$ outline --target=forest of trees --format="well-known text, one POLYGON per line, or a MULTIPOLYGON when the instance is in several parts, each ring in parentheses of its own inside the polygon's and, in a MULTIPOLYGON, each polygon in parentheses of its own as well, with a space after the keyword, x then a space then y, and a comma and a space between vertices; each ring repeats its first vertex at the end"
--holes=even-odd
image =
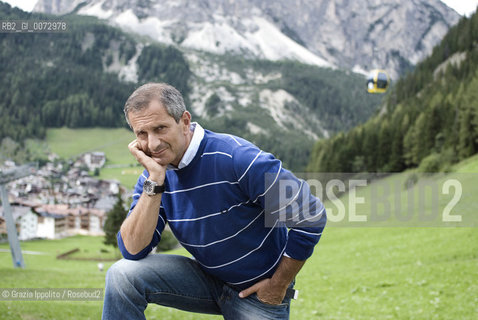
POLYGON ((289 62, 281 65, 281 71, 283 80, 276 86, 287 91, 299 99, 302 104, 308 106, 311 112, 318 114, 321 121, 326 129, 332 133, 344 131, 364 122, 373 115, 380 103, 381 97, 367 94, 363 78, 361 75, 325 68, 319 68, 298 63, 289 62))
MULTIPOLYGON (((190 72, 181 52, 171 47, 164 47, 157 45, 145 47, 138 59, 140 80, 136 83, 120 81, 117 73, 108 73, 103 70, 113 63, 114 46, 119 46, 118 58, 124 65, 136 52, 136 42, 130 35, 107 25, 95 18, 70 15, 61 17, 68 25, 68 31, 59 33, 0 33, 0 97, 0 141, 7 136, 18 142, 31 137, 41 139, 45 136, 46 128, 66 126, 71 128, 88 127, 119 127, 125 125, 122 110, 124 103, 136 86, 148 81, 163 81, 172 83, 187 93, 190 72), (151 54, 161 56, 161 64, 151 62, 151 54)), ((33 19, 52 19, 52 17, 38 14, 26 13, 0 2, 0 20, 33 19)))
POLYGON ((418 65, 415 70, 399 80, 387 95, 381 111, 364 124, 344 133, 339 133, 330 139, 320 141, 314 146, 308 166, 308 171, 323 172, 396 172, 418 166, 424 171, 438 171, 447 170, 451 164, 468 157, 478 152, 478 16, 476 13, 469 18, 463 17, 458 24, 451 29, 429 57, 418 65))

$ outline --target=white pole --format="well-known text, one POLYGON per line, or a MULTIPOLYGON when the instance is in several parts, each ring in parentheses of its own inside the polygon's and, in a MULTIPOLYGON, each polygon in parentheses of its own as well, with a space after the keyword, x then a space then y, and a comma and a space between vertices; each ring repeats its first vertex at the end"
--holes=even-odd
POLYGON ((16 268, 20 267, 21 268, 25 268, 25 266, 20 246, 17 234, 15 223, 13 219, 11 208, 8 199, 8 195, 5 186, 2 184, 0 184, 0 188, 1 198, 3 206, 3 210, 6 223, 9 244, 10 244, 11 253, 14 267, 16 268))

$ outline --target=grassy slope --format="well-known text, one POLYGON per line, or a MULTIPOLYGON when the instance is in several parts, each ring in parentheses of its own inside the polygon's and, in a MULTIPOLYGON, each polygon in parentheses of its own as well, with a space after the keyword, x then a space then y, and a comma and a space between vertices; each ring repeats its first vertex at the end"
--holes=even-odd
MULTIPOLYGON (((56 260, 56 255, 63 252, 79 247, 97 252, 102 245, 99 238, 78 236, 61 240, 50 241, 49 240, 21 242, 21 249, 46 253, 42 255, 23 255, 26 266, 26 269, 13 269, 10 253, 0 252, 0 287, 13 288, 104 288, 104 273, 99 272, 95 261, 78 261, 56 260)), ((0 302, 0 319, 99 319, 102 302, 95 302, 42 301, 44 302, 28 301, 21 302, 15 301, 0 302)), ((0 248, 7 249, 8 244, 1 244, 0 248)), ((106 268, 112 263, 105 263, 106 268)))
POLYGON ((455 172, 462 173, 478 173, 478 154, 474 156, 469 158, 463 161, 455 166, 455 172))
MULTIPOLYGON (((382 228, 330 228, 324 236, 315 253, 307 263, 297 279, 297 287, 300 291, 300 299, 293 302, 291 319, 472 319, 478 310, 478 269, 478 236, 475 229, 461 228, 452 229, 444 228, 382 228)), ((23 270, 11 268, 10 253, 0 252, 0 271, 1 287, 54 288, 102 288, 104 284, 104 272, 98 272, 96 262, 55 260, 55 254, 78 247, 87 248, 96 254, 101 246, 101 238, 84 237, 80 236, 59 241, 31 241, 22 243, 22 250, 41 251, 47 255, 24 255, 27 268, 23 270)), ((99 319, 101 311, 102 302, 78 302, 60 301, 34 302, 2 301, 0 305, 0 319, 99 319)), ((152 305, 146 311, 147 319, 211 319, 220 317, 202 316, 152 305)), ((175 253, 186 254, 184 250, 176 250, 175 253)), ((0 248, 7 249, 8 244, 1 244, 0 248)), ((111 262, 105 262, 105 269, 110 266, 111 262)))
POLYGON ((86 152, 97 151, 102 151, 106 153, 109 163, 119 163, 123 164, 136 163, 130 155, 126 145, 134 139, 133 133, 129 130, 124 128, 117 128, 113 129, 107 128, 77 129, 61 128, 59 129, 49 129, 47 132, 47 141, 51 151, 64 158, 69 158, 86 152))
MULTIPOLYGON (((362 227, 347 228, 329 223, 315 252, 298 276, 296 288, 300 290, 299 300, 292 302, 291 319, 474 319, 478 313, 478 233, 476 228, 446 228, 386 227, 382 228, 362 227)), ((29 287, 40 288, 47 287, 98 288, 104 286, 104 273, 97 271, 96 262, 82 261, 59 261, 55 259, 55 254, 78 247, 86 248, 95 253, 102 247, 100 238, 75 237, 61 241, 34 241, 22 243, 22 249, 49 253, 41 256, 24 255, 27 268, 23 270, 13 269, 9 252, 0 252, 0 287, 29 287)), ((9 301, 0 303, 0 319, 99 319, 101 312, 102 302, 22 302, 9 301)), ((459 176, 464 189, 463 203, 456 206, 461 214, 477 216, 476 200, 471 195, 478 193, 477 180, 472 173, 478 173, 478 155, 455 166, 457 172, 466 174, 459 176)), ((220 317, 193 314, 152 305, 146 311, 147 319, 220 319, 220 317)), ((401 173, 386 179, 401 179, 409 173, 401 173)), ((0 244, 0 249, 8 249, 8 244, 0 244)), ((442 181, 444 177, 434 177, 435 181, 442 181)), ((174 253, 187 254, 183 249, 174 253)), ((365 205, 362 211, 366 212, 370 208, 365 205)), ((105 269, 112 263, 106 262, 105 269)), ((361 191, 368 192, 368 187, 361 191)))
MULTIPOLYGON (((463 190, 460 200, 452 210, 451 215, 462 215, 464 223, 460 225, 473 227, 446 227, 440 221, 444 207, 448 204, 453 195, 439 195, 436 208, 429 204, 434 202, 426 197, 424 214, 435 218, 434 222, 422 224, 435 227, 415 227, 420 223, 414 220, 399 224, 395 218, 397 214, 392 208, 391 220, 383 227, 368 227, 372 224, 355 224, 353 228, 344 227, 343 223, 329 223, 319 246, 298 277, 298 285, 306 299, 297 301, 293 310, 292 319, 474 319, 478 313, 478 215, 478 206, 474 196, 478 193, 478 155, 455 165, 453 173, 429 177, 430 181, 441 187, 446 180, 455 179, 459 181, 463 190)), ((410 171, 392 175, 375 183, 393 186, 397 181, 400 188, 398 193, 391 193, 386 199, 392 206, 398 194, 401 204, 400 215, 411 209, 407 205, 407 191, 403 189, 403 182, 414 172, 410 171)), ((372 210, 371 201, 371 186, 357 190, 357 197, 365 197, 365 204, 357 205, 357 214, 369 215, 372 210)), ((419 214, 419 187, 411 189, 415 197, 413 208, 419 214)), ((348 194, 343 199, 348 214, 348 194)), ((325 203, 327 208, 336 208, 330 203, 325 203)))
POLYGON ((48 129, 46 140, 50 150, 65 159, 73 158, 83 153, 94 151, 101 151, 105 152, 107 160, 105 167, 100 172, 99 178, 104 179, 118 179, 125 187, 133 187, 142 169, 136 166, 136 161, 131 155, 127 147, 130 142, 135 138, 133 133, 129 130, 124 128, 106 129, 108 128, 76 129, 62 128, 60 129, 48 129))

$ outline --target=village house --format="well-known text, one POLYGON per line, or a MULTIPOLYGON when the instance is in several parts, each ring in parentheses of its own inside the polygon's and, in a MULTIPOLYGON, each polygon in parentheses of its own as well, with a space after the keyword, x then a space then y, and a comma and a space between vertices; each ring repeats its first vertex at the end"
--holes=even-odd
POLYGON ((67 218, 67 222, 68 232, 71 234, 96 235, 104 235, 103 227, 106 219, 106 211, 92 208, 78 207, 76 208, 72 208, 68 210, 67 218))
POLYGON ((99 169, 103 167, 106 161, 106 157, 104 152, 88 152, 90 153, 85 153, 80 156, 75 162, 74 167, 81 167, 86 166, 90 171, 94 171, 95 169, 99 169))
POLYGON ((67 219, 68 205, 62 204, 58 205, 42 205, 34 207, 33 210, 38 216, 38 224, 37 237, 41 238, 54 239, 62 238, 68 235, 67 228, 67 219))
POLYGON ((92 152, 84 155, 85 162, 89 169, 92 170, 101 168, 104 166, 106 159, 105 153, 103 152, 92 152))
POLYGON ((13 212, 13 218, 16 222, 18 226, 18 231, 19 235, 18 236, 19 240, 25 240, 32 239, 37 237, 38 223, 38 216, 28 207, 19 207, 15 206, 13 212))
MULTIPOLYGON (((22 206, 11 205, 12 217, 15 222, 19 240, 26 240, 31 239, 36 237, 37 227, 37 216, 32 212, 31 208, 22 206)), ((4 216, 3 207, 0 207, 0 217, 3 221, 3 227, 0 228, 0 234, 3 230, 6 235, 7 231, 4 216)))
POLYGON ((38 212, 38 220, 37 237, 39 238, 54 239, 58 239, 67 236, 66 222, 66 218, 64 216, 57 214, 53 214, 45 212, 38 212))

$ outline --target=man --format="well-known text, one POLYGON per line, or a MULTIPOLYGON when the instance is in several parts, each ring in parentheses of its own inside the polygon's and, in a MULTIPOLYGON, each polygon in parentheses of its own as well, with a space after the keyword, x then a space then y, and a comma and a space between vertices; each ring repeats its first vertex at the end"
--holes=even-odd
POLYGON ((320 201, 311 195, 307 184, 282 167, 281 162, 244 139, 230 135, 215 133, 204 129, 197 123, 191 123, 191 115, 185 108, 182 96, 175 88, 163 83, 150 83, 140 87, 128 98, 124 110, 126 119, 137 138, 129 144, 130 153, 146 168, 136 184, 131 208, 118 233, 118 244, 124 258, 113 265, 107 272, 103 319, 144 319, 144 312, 149 302, 193 312, 220 314, 226 319, 288 319, 291 295, 295 277, 319 240, 326 221, 325 209, 320 201), (184 248, 192 254, 193 258, 161 254, 149 254, 158 243, 166 222, 184 248))

